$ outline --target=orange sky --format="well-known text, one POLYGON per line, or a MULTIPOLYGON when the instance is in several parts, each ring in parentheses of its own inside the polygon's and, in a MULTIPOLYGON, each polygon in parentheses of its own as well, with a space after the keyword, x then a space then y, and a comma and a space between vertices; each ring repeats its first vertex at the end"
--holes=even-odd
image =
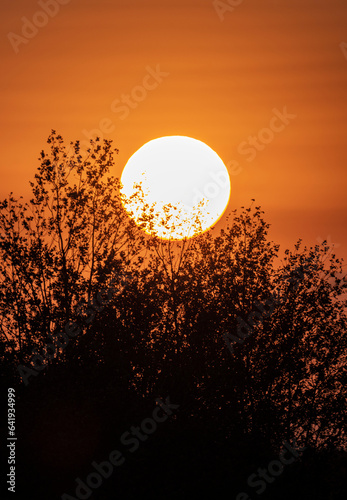
POLYGON ((233 11, 227 10, 222 21, 212 0, 62 0, 57 13, 48 19, 38 13, 50 0, 1 0, 2 120, 1 134, 2 158, 0 196, 5 197, 11 189, 17 196, 28 192, 28 184, 38 164, 37 157, 53 127, 67 140, 85 139, 84 132, 97 128, 104 122, 104 138, 113 139, 120 152, 113 174, 119 176, 128 158, 147 141, 165 135, 187 135, 204 141, 218 153, 230 169, 238 162, 240 173, 231 176, 232 191, 229 209, 249 204, 252 197, 265 211, 267 220, 272 223, 271 238, 290 248, 300 236, 309 245, 317 243, 317 239, 330 237, 340 255, 347 257, 346 216, 346 147, 344 141, 347 117, 347 4, 345 0, 239 0, 233 11), (23 17, 41 24, 32 38, 18 39, 14 35, 22 35, 23 17), (286 109, 292 117, 280 132, 280 121, 272 121, 275 108, 280 112, 286 109), (255 154, 245 153, 249 136, 259 136, 264 138, 255 154), (137 103, 131 96, 132 109, 116 111, 124 94, 139 96, 137 103), (153 70, 158 66, 165 74, 157 84, 148 74, 148 66, 153 70), (272 139, 264 130, 270 123, 277 124, 272 139), (152 89, 143 90, 144 81, 152 89))

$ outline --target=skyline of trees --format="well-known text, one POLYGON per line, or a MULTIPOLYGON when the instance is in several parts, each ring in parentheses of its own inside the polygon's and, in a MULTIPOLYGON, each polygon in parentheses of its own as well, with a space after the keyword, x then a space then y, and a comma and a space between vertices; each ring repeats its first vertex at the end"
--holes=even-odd
MULTIPOLYGON (((325 242, 312 248, 303 247, 300 241, 278 261, 279 246, 268 239, 269 224, 265 222, 261 208, 254 205, 234 211, 218 234, 211 230, 193 238, 180 241, 163 240, 146 234, 128 217, 124 209, 118 180, 108 176, 114 157, 110 141, 92 143, 88 158, 81 158, 78 142, 65 148, 62 138, 53 131, 48 140, 50 154, 42 152, 40 166, 32 184, 33 197, 28 204, 11 196, 0 203, 0 274, 1 356, 7 383, 10 379, 21 394, 23 413, 32 396, 41 392, 50 400, 49 391, 74 391, 90 401, 107 431, 111 431, 111 412, 117 400, 117 426, 122 427, 125 417, 158 397, 169 396, 181 406, 175 436, 205 432, 210 446, 221 446, 224 454, 232 441, 245 449, 245 465, 254 450, 280 451, 283 441, 296 442, 316 453, 346 450, 346 427, 345 423, 347 322, 346 280, 341 278, 343 262, 330 252, 325 242), (26 389, 20 378, 17 365, 35 368, 31 363, 32 353, 43 351, 52 338, 63 340, 62 332, 69 321, 82 327, 65 348, 59 348, 26 389), (225 333, 242 339, 234 342, 230 351, 225 340, 225 333), (81 324, 87 307, 95 312, 91 321, 81 324), (247 334, 239 326, 249 324, 247 334), (105 411, 95 409, 100 401, 105 411), (110 282, 119 276, 115 286, 110 282)), ((31 408, 26 418, 33 419, 36 412, 31 408)), ((152 217, 148 206, 143 217, 152 217)))

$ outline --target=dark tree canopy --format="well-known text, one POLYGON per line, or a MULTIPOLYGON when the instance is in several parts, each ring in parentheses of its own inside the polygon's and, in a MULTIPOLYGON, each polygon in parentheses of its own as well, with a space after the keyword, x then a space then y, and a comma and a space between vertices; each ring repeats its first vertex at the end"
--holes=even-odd
MULTIPOLYGON (((48 140, 49 153, 42 151, 38 171, 32 184, 32 198, 26 202, 11 195, 0 204, 0 268, 1 354, 4 373, 18 389, 25 418, 20 424, 25 436, 31 436, 29 429, 35 419, 39 420, 43 435, 53 414, 47 408, 67 408, 73 422, 80 417, 83 431, 97 434, 96 454, 125 429, 148 414, 156 398, 169 396, 180 405, 179 415, 169 425, 169 435, 161 431, 143 458, 162 471, 158 452, 170 454, 167 465, 176 466, 179 479, 168 474, 168 491, 189 494, 190 482, 210 473, 215 478, 208 487, 217 492, 219 485, 229 484, 231 497, 246 485, 247 476, 264 460, 279 452, 284 441, 299 443, 307 449, 304 455, 308 481, 299 498, 317 498, 327 485, 317 488, 317 495, 310 496, 309 476, 325 454, 334 453, 334 461, 346 469, 346 354, 347 340, 346 293, 347 283, 343 276, 343 265, 325 242, 312 248, 303 247, 300 241, 279 260, 279 246, 268 240, 268 225, 259 206, 242 207, 230 215, 225 227, 217 234, 212 230, 192 238, 179 241, 162 240, 144 233, 127 215, 118 180, 109 175, 116 152, 109 141, 92 141, 87 155, 81 155, 78 142, 65 146, 62 138, 53 131, 48 140), (43 354, 53 338, 57 347, 53 355, 33 364, 33 356, 43 354), (66 324, 78 324, 79 330, 66 345, 66 324), (18 365, 36 371, 23 382, 18 365), (185 477, 184 466, 191 469, 190 477, 185 477), (85 424, 81 413, 89 415, 85 424)), ((60 467, 60 458, 67 450, 54 440, 55 467, 60 467)), ((139 468, 140 456, 135 461, 139 481, 147 482, 153 475, 145 465, 147 480, 139 468)), ((44 459, 39 455, 30 466, 31 475, 44 464, 44 459)), ((91 461, 87 452, 86 463, 77 459, 71 469, 87 467, 91 461)), ((337 479, 331 487, 338 499, 343 487, 337 479)), ((71 486, 70 468, 59 492, 71 486)), ((144 207, 144 221, 151 217, 150 207, 144 207)), ((61 441, 68 444, 72 438, 67 431, 61 441)), ((327 484, 333 481, 327 468, 327 484)), ((133 473, 125 469, 125 478, 133 473)))

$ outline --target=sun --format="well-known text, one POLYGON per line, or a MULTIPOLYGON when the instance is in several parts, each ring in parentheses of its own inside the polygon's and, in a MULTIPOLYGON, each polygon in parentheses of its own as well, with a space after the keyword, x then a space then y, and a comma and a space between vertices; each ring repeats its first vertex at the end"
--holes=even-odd
POLYGON ((124 168, 121 177, 123 203, 127 212, 139 226, 149 234, 165 239, 174 239, 179 240, 191 237, 205 231, 218 221, 227 207, 230 196, 230 178, 226 167, 220 157, 208 146, 200 140, 184 136, 166 136, 149 141, 131 156, 124 168), (138 193, 140 186, 142 195, 138 193))

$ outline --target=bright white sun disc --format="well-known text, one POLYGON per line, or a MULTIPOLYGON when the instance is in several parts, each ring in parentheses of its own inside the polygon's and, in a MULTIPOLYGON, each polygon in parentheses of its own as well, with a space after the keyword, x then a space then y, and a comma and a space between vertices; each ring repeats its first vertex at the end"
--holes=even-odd
POLYGON ((134 219, 137 224, 141 224, 146 232, 167 239, 182 239, 207 230, 220 218, 227 206, 230 195, 230 178, 226 167, 221 159, 211 148, 201 141, 186 136, 168 136, 152 140, 147 143, 131 156, 124 168, 121 178, 122 188, 122 193, 127 199, 124 204, 127 211, 134 219), (140 183, 143 193, 142 203, 137 197, 130 198, 137 190, 140 183), (149 208, 153 206, 151 221, 149 208), (196 224, 196 216, 199 220, 199 230, 196 224))

